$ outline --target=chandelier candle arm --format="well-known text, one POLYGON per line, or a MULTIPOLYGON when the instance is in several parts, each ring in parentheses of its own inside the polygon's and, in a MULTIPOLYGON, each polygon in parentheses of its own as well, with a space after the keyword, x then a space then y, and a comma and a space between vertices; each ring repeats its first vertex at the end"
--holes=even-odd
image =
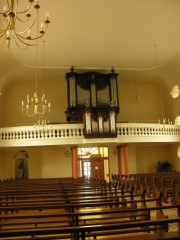
POLYGON ((0 12, 0 17, 1 15, 4 25, 4 29, 3 26, 0 30, 0 44, 2 44, 6 39, 8 48, 10 47, 10 43, 12 39, 19 48, 25 47, 25 49, 29 46, 33 46, 37 45, 36 39, 41 40, 43 36, 46 32, 48 27, 48 25, 50 22, 49 18, 49 14, 50 13, 46 12, 44 22, 42 22, 40 28, 39 33, 36 37, 31 36, 31 30, 34 26, 36 21, 38 21, 38 17, 40 6, 39 1, 37 0, 36 1, 32 0, 26 0, 29 4, 27 8, 26 9, 22 11, 18 11, 19 0, 10 0, 12 1, 7 0, 6 3, 7 4, 3 6, 2 12, 0 12), (24 29, 26 30, 20 31, 16 28, 19 23, 27 23, 25 22, 29 22, 29 26, 24 29), (32 16, 29 11, 31 10, 34 5, 35 12, 34 15, 34 20, 30 21, 32 17, 32 16), (21 19, 24 19, 20 17, 25 17, 26 21, 21 19), (21 44, 17 43, 20 42, 21 44))
POLYGON ((33 97, 30 99, 29 95, 27 95, 26 103, 25 104, 23 100, 22 103, 22 112, 26 115, 30 117, 37 115, 41 115, 40 116, 44 115, 46 111, 50 112, 51 108, 51 104, 47 99, 44 93, 40 100, 39 101, 38 94, 35 92, 33 97))

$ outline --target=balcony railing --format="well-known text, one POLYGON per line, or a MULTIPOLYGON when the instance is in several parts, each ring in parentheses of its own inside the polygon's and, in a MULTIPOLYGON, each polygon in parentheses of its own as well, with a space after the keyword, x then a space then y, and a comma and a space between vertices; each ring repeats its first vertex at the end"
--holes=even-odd
POLYGON ((82 123, 76 124, 64 124, 54 124, 50 126, 44 128, 37 126, 24 126, 12 127, 0 128, 0 147, 19 146, 31 146, 54 145, 91 144, 100 143, 114 143, 118 144, 132 142, 180 142, 180 125, 160 124, 138 123, 116 123, 117 133, 117 137, 113 138, 102 138, 102 134, 100 138, 86 138, 84 135, 84 126, 82 123))
POLYGON ((120 136, 124 135, 127 136, 170 136, 175 135, 173 136, 179 135, 180 137, 180 127, 179 125, 165 124, 157 124, 137 123, 121 123, 117 124, 117 134, 120 136))

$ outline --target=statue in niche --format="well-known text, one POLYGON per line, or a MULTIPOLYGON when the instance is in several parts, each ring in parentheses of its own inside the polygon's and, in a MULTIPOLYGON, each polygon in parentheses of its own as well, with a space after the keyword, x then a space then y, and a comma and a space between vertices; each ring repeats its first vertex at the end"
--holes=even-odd
POLYGON ((15 178, 20 179, 27 179, 28 177, 28 161, 29 157, 27 152, 25 150, 21 150, 17 152, 14 157, 15 161, 15 178))
POLYGON ((24 178, 24 166, 25 168, 24 163, 24 159, 20 159, 22 160, 19 160, 18 169, 18 178, 21 178, 19 179, 24 178))

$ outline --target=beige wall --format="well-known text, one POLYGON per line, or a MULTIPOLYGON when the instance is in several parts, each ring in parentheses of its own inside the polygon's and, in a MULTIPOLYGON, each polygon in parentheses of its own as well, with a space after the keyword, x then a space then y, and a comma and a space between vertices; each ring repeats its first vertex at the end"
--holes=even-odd
POLYGON ((48 148, 43 148, 42 153, 42 166, 41 164, 42 177, 71 177, 72 175, 72 161, 71 156, 66 158, 64 154, 66 150, 70 150, 70 149, 63 147, 50 147, 48 148))
MULTIPOLYGON (((159 82, 155 81, 150 81, 149 77, 155 73, 149 71, 150 75, 148 77, 148 71, 136 74, 136 93, 132 72, 130 70, 129 73, 120 75, 118 79, 119 85, 119 96, 120 112, 118 116, 118 121, 139 122, 143 122, 156 121, 162 117, 162 105, 160 101, 160 93, 159 82), (137 105, 132 101, 137 92, 140 101, 137 105)), ((65 147, 58 146, 56 147, 32 148, 27 148, 29 155, 29 178, 62 177, 72 176, 72 170, 71 159, 64 156, 65 147)), ((168 145, 154 145, 150 146, 139 144, 128 144, 129 173, 155 172, 155 165, 158 160, 167 160, 172 161, 175 169, 180 170, 180 162, 177 156, 177 150, 178 144, 168 145)), ((6 90, 0 98, 0 120, 1 126, 9 126, 33 124, 37 121, 33 118, 29 118, 23 115, 21 111, 21 102, 26 99, 26 95, 34 93, 35 85, 35 81, 27 81, 19 82, 17 81, 6 87, 6 90)), ((170 99, 169 92, 173 84, 179 82, 180 71, 179 68, 180 56, 178 55, 173 59, 160 69, 161 83, 163 82, 163 106, 166 117, 173 121, 177 115, 180 115, 180 107, 179 109, 180 99, 170 99)), ((53 70, 49 70, 47 81, 47 94, 51 102, 52 108, 51 112, 46 118, 52 122, 65 122, 65 112, 67 105, 67 100, 66 79, 54 74, 53 70)), ((3 178, 14 176, 14 166, 13 158, 18 148, 9 148, 0 150, 0 177, 3 178)), ((109 156, 110 174, 114 173, 118 173, 118 168, 117 157, 112 153, 116 146, 111 146, 109 152, 109 156)), ((43 89, 44 82, 38 81, 39 89, 43 89)))
MULTIPOLYGON (((35 85, 34 81, 26 81, 22 82, 17 82, 9 86, 6 92, 2 97, 1 101, 3 101, 3 106, 2 111, 3 113, 0 118, 2 119, 2 126, 10 126, 21 125, 32 124, 36 123, 38 119, 34 117, 28 117, 23 114, 21 106, 22 100, 25 102, 27 95, 33 96, 33 93, 35 89, 35 85)), ((47 95, 52 107, 50 113, 45 117, 51 122, 65 122, 66 118, 64 111, 65 112, 67 105, 67 101, 66 80, 64 79, 59 79, 55 78, 50 80, 47 84, 47 95)), ((43 84, 45 83, 39 81, 39 89, 44 89, 43 84)), ((39 96, 42 97, 43 92, 39 90, 39 96)))
MULTIPOLYGON (((50 147, 45 147, 15 148, 11 148, 5 149, 0 151, 0 179, 12 177, 15 178, 15 162, 14 157, 19 150, 26 150, 29 157, 28 161, 29 165, 28 164, 29 170, 29 178, 42 178, 65 177, 72 177, 72 160, 71 156, 66 158, 65 151, 70 151, 70 148, 65 146, 58 146, 50 147)), ((118 173, 117 156, 112 153, 117 148, 113 147, 110 147, 109 152, 109 161, 110 175, 113 173, 118 173)))
POLYGON ((3 173, 3 162, 2 151, 0 148, 0 179, 3 179, 4 178, 3 173))
POLYGON ((14 177, 14 163, 13 159, 15 155, 14 150, 12 149, 7 150, 6 148, 6 150, 2 150, 1 157, 2 155, 1 163, 2 175, 1 179, 5 178, 9 178, 14 177))
MULTIPOLYGON (((0 126, 2 126, 2 101, 3 103, 2 99, 3 99, 2 95, 0 95, 0 126)), ((1 91, 0 93, 1 94, 1 91)))
POLYGON ((113 154, 115 153, 113 152, 117 150, 116 147, 112 146, 110 147, 109 148, 109 165, 110 177, 112 173, 113 174, 118 174, 118 158, 117 154, 113 154))
MULTIPOLYGON (((133 71, 121 71, 118 77, 120 113, 118 116, 118 121, 147 121, 156 120, 162 117, 162 109, 160 91, 160 86, 162 89, 162 93, 164 101, 163 107, 166 117, 173 121, 177 115, 180 115, 179 105, 180 103, 180 98, 176 99, 172 99, 169 93, 173 85, 179 83, 180 70, 179 69, 180 54, 178 54, 167 64, 160 68, 159 77, 156 70, 136 71, 136 91, 135 88, 135 84, 133 75, 133 71), (140 103, 135 105, 132 101, 136 93, 140 99, 140 103)), ((34 123, 36 120, 33 118, 28 118, 21 113, 21 102, 26 99, 26 95, 28 94, 32 95, 35 89, 35 71, 32 69, 27 69, 25 79, 22 83, 16 80, 4 88, 7 90, 2 91, 2 96, 0 96, 0 113, 1 111, 1 105, 3 102, 3 107, 2 112, 4 113, 0 115, 0 122, 5 126, 20 124, 34 123), (29 79, 28 75, 32 72, 34 73, 34 79, 29 79)), ((65 121, 65 112, 67 105, 67 92, 65 75, 57 75, 56 71, 50 68, 47 73, 47 83, 46 89, 48 97, 52 104, 52 110, 48 117, 49 120, 54 122, 65 121)), ((38 87, 38 91, 40 95, 44 92, 44 83, 42 70, 39 70, 38 87)))
MULTIPOLYGON (((71 150, 67 147, 63 146, 57 146, 55 147, 48 147, 26 148, 21 149, 19 148, 11 148, 5 149, 0 151, 0 179, 12 177, 15 177, 15 162, 14 157, 17 151, 22 150, 27 150, 29 157, 29 178, 41 178, 64 177, 72 177, 72 161, 71 156, 66 158, 64 154, 66 150, 71 150)), ((180 161, 177 156, 177 152, 178 144, 156 145, 128 144, 128 157, 129 161, 128 166, 130 174, 137 173, 156 172, 156 168, 155 168, 157 161, 163 161, 167 160, 171 162, 175 170, 180 170, 180 161)), ((113 151, 117 149, 114 145, 109 148, 109 167, 110 175, 118 173, 118 165, 117 156, 113 151)))
POLYGON ((0 162, 1 166, 0 171, 0 179, 12 177, 14 178, 15 176, 15 161, 14 157, 19 150, 26 150, 28 154, 29 158, 28 160, 29 174, 29 178, 42 178, 65 177, 71 177, 72 175, 72 162, 71 157, 65 157, 64 153, 66 150, 70 150, 69 148, 56 146, 58 147, 45 147, 23 148, 21 149, 17 148, 7 149, 1 150, 0 155, 0 162))
POLYGON ((177 154, 177 150, 180 145, 180 144, 171 144, 173 145, 169 145, 169 162, 170 160, 174 168, 174 170, 176 170, 180 171, 180 159, 179 159, 177 154))
MULTIPOLYGON (((168 145, 145 145, 137 146, 136 149, 137 167, 137 173, 143 173, 152 172, 156 172, 156 163, 159 161, 167 161, 165 160, 172 162, 174 161, 175 155, 173 156, 171 155, 170 146, 170 145, 166 144, 168 145)), ((175 168, 177 167, 175 166, 174 166, 175 168)))
POLYGON ((152 122, 157 121, 161 118, 162 120, 162 110, 160 100, 159 88, 156 84, 148 82, 141 82, 136 84, 137 86, 137 95, 139 100, 140 101, 136 103, 133 101, 135 97, 134 87, 134 83, 131 81, 132 82, 128 82, 122 81, 124 82, 119 82, 119 93, 120 113, 117 119, 118 121, 137 122, 152 122))
MULTIPOLYGON (((134 82, 132 76, 130 78, 127 73, 127 79, 123 79, 120 75, 118 79, 119 93, 119 98, 120 112, 117 119, 118 121, 139 122, 147 122, 158 121, 158 119, 162 118, 162 106, 160 100, 160 95, 159 88, 158 84, 148 81, 140 81, 139 82, 137 78, 136 87, 136 92, 135 89, 134 82), (136 104, 133 101, 137 92, 140 102, 136 104)), ((37 119, 33 117, 30 118, 22 114, 21 107, 22 100, 25 101, 28 93, 31 97, 35 89, 35 80, 27 81, 20 82, 16 81, 8 87, 6 91, 3 95, 0 100, 3 104, 2 111, 0 112, 4 113, 0 116, 2 122, 1 126, 11 126, 18 125, 33 124, 37 122, 37 119)), ((46 90, 48 98, 51 103, 51 112, 47 114, 46 118, 51 122, 66 122, 66 117, 65 113, 67 106, 67 88, 65 76, 61 77, 53 74, 53 70, 49 70, 47 83, 46 90)), ((40 98, 44 90, 44 80, 38 80, 38 91, 40 98)), ((33 69, 28 71, 34 71, 33 69)), ((38 75, 42 76, 42 73, 38 75)))
POLYGON ((137 159, 136 150, 136 146, 133 144, 128 144, 128 167, 129 173, 134 174, 132 173, 137 173, 137 166, 138 168, 137 163, 137 159))
POLYGON ((168 117, 174 121, 176 117, 176 116, 180 115, 180 107, 179 109, 180 103, 180 95, 178 98, 174 99, 170 96, 170 92, 173 86, 177 84, 180 85, 180 69, 179 65, 180 61, 180 52, 175 56, 165 65, 161 67, 160 72, 161 78, 161 82, 163 82, 163 94, 164 102, 166 117, 168 117))

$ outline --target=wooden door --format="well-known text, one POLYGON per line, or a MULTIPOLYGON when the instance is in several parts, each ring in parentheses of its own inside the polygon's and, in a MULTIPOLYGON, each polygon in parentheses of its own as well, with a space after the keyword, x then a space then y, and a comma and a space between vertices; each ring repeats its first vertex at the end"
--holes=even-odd
POLYGON ((92 170, 91 168, 92 172, 92 177, 95 178, 99 179, 104 180, 104 160, 100 158, 95 159, 97 158, 93 159, 91 159, 92 165, 92 170))

